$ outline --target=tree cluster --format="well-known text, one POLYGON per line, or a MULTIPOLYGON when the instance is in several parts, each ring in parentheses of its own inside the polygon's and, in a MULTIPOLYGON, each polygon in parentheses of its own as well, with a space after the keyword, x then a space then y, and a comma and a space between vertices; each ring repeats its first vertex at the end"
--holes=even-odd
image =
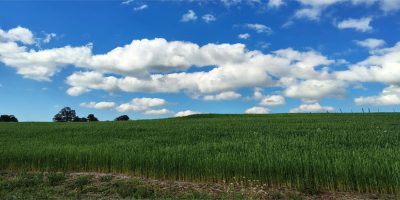
POLYGON ((53 117, 53 121, 56 122, 93 122, 100 121, 92 114, 90 114, 86 117, 81 117, 77 116, 75 110, 72 110, 70 107, 66 107, 62 109, 61 108, 60 112, 53 117))
POLYGON ((113 121, 128 121, 129 120, 129 116, 125 115, 123 115, 118 117, 113 121))
MULTIPOLYGON (((90 114, 86 117, 81 117, 77 116, 75 110, 74 110, 69 107, 66 107, 62 109, 53 117, 53 121, 56 122, 93 122, 100 121, 92 114, 90 114)), ((129 116, 125 115, 123 115, 118 117, 113 121, 127 121, 129 120, 129 116)))
POLYGON ((1 115, 0 118, 0 122, 18 122, 18 119, 13 115, 1 115))

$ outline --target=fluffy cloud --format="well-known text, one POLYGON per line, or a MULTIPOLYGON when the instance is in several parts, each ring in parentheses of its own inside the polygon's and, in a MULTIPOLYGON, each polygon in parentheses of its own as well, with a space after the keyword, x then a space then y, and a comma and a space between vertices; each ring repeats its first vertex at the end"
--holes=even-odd
POLYGON ((135 98, 130 101, 130 102, 122 104, 117 107, 116 106, 116 110, 120 112, 139 111, 145 111, 149 109, 150 108, 162 106, 166 105, 167 102, 163 99, 157 98, 135 98))
POLYGON ((232 100, 237 99, 241 97, 241 94, 231 91, 226 91, 228 92, 224 92, 214 95, 205 95, 203 99, 207 101, 213 101, 228 100, 232 100))
POLYGON ((262 89, 260 88, 255 88, 254 90, 253 97, 251 98, 258 100, 259 100, 263 98, 264 98, 264 96, 262 92, 262 89))
POLYGON ((343 0, 296 0, 300 3, 305 6, 318 7, 324 7, 332 5, 338 3, 345 1, 343 0))
MULTIPOLYGON (((52 76, 62 68, 68 65, 79 65, 91 57, 91 45, 76 47, 67 46, 63 47, 43 50, 38 50, 30 49, 26 46, 20 46, 20 44, 29 45, 36 43, 34 37, 31 31, 25 28, 18 27, 7 31, 0 30, 0 61, 6 65, 15 68, 18 74, 22 75, 23 77, 40 81, 49 81, 51 76, 52 76)), ((42 42, 50 41, 56 34, 51 34, 44 38, 42 42)))
POLYGON ((262 107, 251 107, 253 108, 246 109, 245 112, 247 114, 266 114, 270 112, 268 108, 262 107))
POLYGON ((297 18, 306 18, 312 20, 318 20, 323 10, 330 6, 345 1, 343 0, 296 0, 304 7, 296 11, 295 16, 297 18))
POLYGON ((157 98, 135 98, 130 101, 130 102, 119 105, 118 105, 114 102, 85 102, 80 104, 81 107, 91 108, 98 109, 114 109, 118 111, 119 112, 131 112, 129 111, 140 112, 146 115, 161 115, 172 114, 173 112, 169 110, 164 108, 158 109, 153 109, 153 108, 162 106, 166 105, 167 102, 163 99, 157 98))
POLYGON ((197 17, 196 13, 192 10, 188 10, 187 13, 183 14, 181 18, 182 23, 183 22, 196 21, 198 17, 197 17))
POLYGON ((204 22, 208 23, 212 22, 216 20, 216 17, 214 15, 208 14, 206 14, 202 16, 202 18, 204 22))
POLYGON ((389 105, 400 105, 400 87, 398 86, 391 85, 391 86, 384 88, 382 92, 378 96, 360 97, 359 97, 354 100, 355 104, 360 105, 384 105, 382 106, 389 105))
POLYGON ((68 94, 72 96, 77 96, 82 94, 88 92, 93 89, 110 91, 109 92, 117 90, 118 86, 118 79, 114 77, 105 77, 100 73, 92 71, 93 72, 77 72, 68 77, 67 78, 66 82, 74 87, 70 87, 67 91, 67 95, 68 94))
POLYGON ((46 44, 46 43, 50 43, 51 40, 57 36, 55 33, 46 33, 45 36, 41 41, 46 44))
POLYGON ((262 92, 262 89, 260 88, 256 88, 255 87, 254 92, 252 97, 248 97, 247 99, 260 100, 259 106, 260 105, 264 107, 267 107, 280 106, 285 104, 285 97, 280 95, 269 95, 265 96, 262 92))
POLYGON ((242 33, 244 34, 240 34, 239 33, 238 38, 243 39, 247 39, 251 37, 252 36, 248 33, 242 33))
POLYGON ((303 6, 298 10, 296 11, 294 16, 297 18, 304 18, 312 20, 319 20, 322 12, 328 8, 335 5, 340 4, 346 3, 352 5, 365 5, 370 6, 376 3, 380 8, 380 9, 387 13, 396 11, 400 10, 400 5, 399 1, 395 0, 296 0, 303 6))
POLYGON ((288 97, 296 98, 300 98, 306 102, 314 102, 320 99, 328 97, 334 97, 338 98, 344 95, 346 90, 346 83, 342 81, 332 80, 311 80, 313 79, 301 82, 297 84, 290 85, 285 89, 284 94, 288 97))
POLYGON ((83 107, 99 109, 110 109, 115 107, 117 105, 113 102, 87 102, 89 103, 83 102, 85 103, 81 103, 80 106, 83 107))
POLYGON ((352 19, 352 18, 345 20, 342 21, 337 24, 337 28, 342 29, 354 29, 358 31, 365 32, 371 31, 373 29, 370 25, 372 18, 370 17, 363 17, 365 18, 356 19, 352 19))
POLYGON ((241 4, 242 3, 253 6, 257 4, 261 4, 263 2, 259 0, 220 0, 220 2, 221 2, 227 7, 229 7, 241 4))
POLYGON ((350 0, 355 4, 362 4, 371 5, 377 3, 380 7, 380 9, 384 11, 386 13, 392 12, 400 10, 400 2, 396 0, 350 0))
POLYGON ((351 0, 352 4, 354 5, 358 5, 362 4, 370 6, 375 3, 376 3, 377 0, 351 0))
POLYGON ((370 49, 375 49, 383 46, 387 43, 384 40, 380 39, 373 38, 369 38, 364 40, 359 41, 355 41, 357 45, 370 49))
POLYGON ((277 56, 286 60, 289 61, 290 68, 283 68, 284 71, 280 71, 277 75, 284 78, 286 73, 290 77, 296 77, 305 79, 320 78, 326 79, 328 77, 327 75, 326 68, 322 69, 322 71, 317 71, 314 69, 318 66, 326 66, 334 63, 334 61, 329 59, 318 52, 314 51, 300 52, 290 48, 278 50, 274 52, 277 56))
POLYGON ((72 87, 67 90, 66 93, 71 96, 78 96, 82 94, 86 93, 90 91, 91 90, 85 87, 77 86, 76 87, 72 87))
POLYGON ((11 29, 7 31, 0 29, 0 43, 3 42, 20 42, 24 44, 32 44, 36 41, 35 40, 31 31, 28 29, 18 26, 18 27, 11 29))
POLYGON ((163 115, 170 114, 173 112, 169 110, 164 108, 165 109, 153 110, 147 110, 143 112, 143 114, 148 115, 163 115))
MULTIPOLYGON (((286 3, 296 3, 300 4, 300 8, 294 13, 294 18, 303 18, 311 20, 319 20, 323 12, 327 9, 334 6, 342 4, 350 6, 370 6, 377 5, 382 11, 386 13, 395 12, 400 10, 400 2, 397 0, 289 0, 268 0, 267 5, 268 8, 279 8, 286 3)), ((259 3, 264 3, 264 1, 258 0, 220 0, 224 5, 228 7, 242 3, 246 3, 252 5, 259 3)))
POLYGON ((262 99, 260 103, 260 105, 265 106, 277 106, 284 105, 285 103, 285 98, 283 96, 279 95, 270 95, 272 96, 267 96, 262 99))
POLYGON ((312 112, 316 112, 316 113, 320 112, 333 111, 334 109, 333 107, 327 106, 322 106, 318 103, 313 103, 315 104, 304 104, 299 106, 299 107, 291 109, 289 112, 291 113, 295 113, 312 112))
POLYGON ((178 70, 184 70, 190 66, 190 61, 187 60, 192 54, 192 52, 197 50, 198 46, 193 44, 181 42, 175 42, 169 43, 163 39, 145 40, 135 40, 130 44, 116 48, 105 54, 93 56, 86 64, 89 68, 122 74, 133 75, 144 73, 148 70, 151 71, 155 71, 164 72, 178 70), (159 50, 163 48, 163 52, 159 50))
POLYGON ((356 64, 350 66, 348 70, 343 71, 339 71, 335 73, 338 79, 348 81, 371 82, 379 82, 391 85, 400 85, 400 69, 399 71, 400 63, 400 42, 393 47, 376 50, 371 51, 371 56, 364 60, 356 64))
POLYGON ((199 93, 204 94, 225 92, 247 87, 256 87, 261 86, 265 87, 279 85, 276 81, 272 80, 272 76, 276 77, 296 79, 325 79, 330 77, 325 67, 316 71, 316 67, 333 64, 333 61, 315 51, 301 52, 289 48, 276 51, 271 54, 264 54, 258 51, 247 51, 243 44, 209 44, 199 47, 195 44, 184 42, 168 42, 162 39, 134 41, 130 47, 118 48, 119 53, 115 55, 111 53, 93 56, 87 63, 91 63, 91 68, 97 71, 85 72, 77 72, 67 78, 67 82, 71 87, 67 94, 76 95, 80 92, 86 92, 94 89, 96 90, 138 92, 176 92, 185 91, 191 93, 199 93), (190 72, 183 72, 143 75, 153 72, 167 72, 179 69, 183 70, 195 66, 199 67, 212 65, 216 67, 209 71, 190 72), (134 53, 124 53, 132 49, 148 56, 138 56, 137 62, 133 62, 135 58, 134 53), (164 48, 144 48, 150 43, 161 43, 164 48), (109 72, 126 75, 122 77, 105 76, 103 72, 109 72), (101 58, 98 65, 91 62, 100 56, 101 58), (157 56, 159 49, 166 49, 162 54, 157 56), (179 62, 174 59, 179 54, 179 62), (142 57, 149 58, 148 61, 142 57), (131 76, 130 74, 136 75, 137 77, 131 76), (168 52, 169 48, 174 49, 168 52))
POLYGON ((283 0, 269 0, 267 6, 270 8, 278 8, 282 6, 283 4, 284 6, 284 4, 283 0))
MULTIPOLYGON (((152 74, 145 78, 128 76, 118 78, 114 76, 105 76, 100 72, 77 72, 67 78, 67 83, 75 90, 83 92, 98 89, 109 91, 146 92, 175 92, 186 91, 192 93, 203 93, 201 94, 224 92, 246 87, 269 86, 275 86, 279 83, 273 81, 271 76, 280 77, 288 77, 305 79, 316 78, 325 78, 328 76, 326 71, 316 71, 316 67, 330 64, 334 62, 314 51, 304 52, 299 52, 292 49, 285 49, 276 51, 272 54, 263 54, 257 51, 245 51, 244 45, 238 44, 233 45, 223 44, 221 45, 209 44, 202 47, 195 53, 186 55, 180 58, 187 60, 187 66, 195 65, 200 66, 215 65, 215 68, 206 72, 193 72, 191 73, 183 72, 163 74, 152 74)), ((110 65, 117 69, 110 68, 108 71, 121 71, 117 65, 110 65)), ((115 56, 119 58, 118 62, 125 62, 122 56, 115 56)), ((175 55, 166 55, 164 60, 168 60, 175 55)), ((143 70, 147 69, 150 70, 152 65, 146 65, 143 70)), ((182 45, 196 45, 189 43, 182 43, 182 45)), ((128 69, 123 74, 130 74, 128 69)), ((162 56, 155 59, 163 60, 162 56)))
POLYGON ((0 43, 0 61, 4 63, 5 65, 10 66, 16 69, 18 74, 19 74, 26 78, 42 81, 49 81, 51 76, 52 76, 61 69, 61 68, 70 64, 78 64, 90 57, 91 53, 91 46, 78 47, 74 47, 66 46, 61 48, 57 48, 37 51, 33 50, 27 51, 26 47, 19 47, 16 43, 10 42, 5 43, 0 43))
MULTIPOLYGON (((223 99, 231 91, 249 87, 276 87, 289 88, 310 80, 331 80, 331 75, 326 67, 335 62, 313 50, 302 52, 290 48, 278 50, 266 55, 259 51, 249 51, 244 44, 208 44, 201 46, 191 42, 175 41, 168 41, 161 38, 151 39, 134 40, 129 44, 116 48, 104 54, 92 55, 92 45, 73 47, 68 46, 37 51, 10 41, 0 42, 0 61, 11 67, 16 68, 18 73, 27 78, 38 80, 48 80, 63 67, 71 65, 83 69, 68 76, 66 82, 70 87, 66 92, 73 97, 94 90, 103 90, 109 92, 123 91, 130 92, 162 92, 167 93, 184 91, 190 94, 198 94, 202 96, 208 96, 207 99, 223 99), (202 66, 214 66, 213 70, 201 71, 202 66), (200 68, 194 72, 186 72, 191 68, 200 68), (224 95, 214 95, 220 93, 224 95)), ((290 88, 287 96, 302 98, 300 95, 292 94, 290 88)))
POLYGON ((395 0, 377 0, 375 1, 380 3, 380 5, 381 9, 386 12, 392 12, 400 10, 400 2, 395 0))
POLYGON ((105 72, 109 72, 132 76, 146 76, 150 73, 162 73, 178 71, 183 71, 193 66, 197 66, 220 65, 230 63, 239 63, 244 61, 248 55, 246 55, 246 50, 244 44, 208 44, 200 47, 196 44, 188 42, 174 41, 170 42, 161 38, 157 38, 152 40, 145 39, 141 40, 135 40, 131 43, 122 47, 118 47, 105 54, 97 55, 92 56, 79 66, 105 72))
POLYGON ((307 18, 313 20, 318 20, 323 9, 320 7, 309 7, 307 8, 303 8, 297 11, 296 10, 295 17, 298 18, 307 18))
POLYGON ((258 33, 265 33, 270 34, 272 33, 272 29, 269 27, 265 25, 261 24, 247 24, 244 26, 255 31, 258 33))
POLYGON ((153 75, 148 79, 144 79, 144 80, 133 77, 118 78, 111 76, 104 76, 100 73, 96 72, 81 72, 75 73, 67 78, 67 83, 73 86, 66 92, 71 95, 79 95, 83 93, 71 93, 70 91, 86 92, 94 89, 99 90, 105 90, 110 92, 114 91, 139 92, 165 92, 169 93, 174 92, 186 91, 194 93, 213 93, 227 91, 243 87, 256 85, 265 83, 268 84, 269 77, 265 74, 258 75, 256 71, 237 70, 239 72, 232 71, 232 74, 227 74, 231 71, 217 69, 209 72, 185 73, 176 73, 164 75, 153 75), (240 80, 241 72, 243 73, 244 80, 240 80), (254 75, 253 79, 250 78, 254 75))
POLYGON ((201 114, 201 112, 199 112, 188 110, 184 110, 186 111, 181 111, 176 113, 175 116, 177 117, 181 117, 197 114, 201 114))

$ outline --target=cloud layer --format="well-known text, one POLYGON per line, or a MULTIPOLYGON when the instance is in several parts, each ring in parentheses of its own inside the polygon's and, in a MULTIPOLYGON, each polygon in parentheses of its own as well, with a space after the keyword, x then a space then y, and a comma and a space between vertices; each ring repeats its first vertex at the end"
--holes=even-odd
MULTIPOLYGON (((26 78, 41 81, 50 81, 55 74, 66 67, 74 67, 74 72, 67 77, 65 82, 69 85, 66 93, 74 97, 95 90, 103 90, 111 93, 121 91, 128 92, 173 93, 183 92, 192 97, 196 97, 208 101, 218 101, 239 99, 243 96, 238 91, 244 88, 278 88, 280 95, 265 95, 258 93, 256 98, 260 101, 258 105, 245 111, 247 113, 269 113, 269 107, 284 105, 286 98, 298 98, 305 104, 291 111, 295 112, 332 111, 331 107, 321 106, 318 102, 325 98, 343 98, 346 94, 347 88, 351 85, 368 82, 375 82, 387 85, 380 95, 373 96, 359 97, 353 101, 357 104, 391 105, 400 104, 398 89, 400 85, 400 42, 392 47, 383 48, 387 42, 373 38, 357 41, 356 44, 369 49, 369 57, 342 70, 335 70, 335 64, 339 61, 328 57, 315 50, 300 51, 290 48, 281 49, 266 53, 255 50, 248 50, 245 44, 212 43, 201 45, 185 41, 169 41, 163 38, 134 40, 130 43, 113 49, 103 54, 94 54, 92 50, 93 43, 78 47, 68 46, 45 49, 35 49, 36 38, 28 28, 17 27, 9 30, 0 30, 0 61, 7 66, 15 69, 17 73, 26 78)), ((84 107, 100 109, 115 109, 121 112, 133 111, 156 115, 173 113, 165 108, 159 108, 166 105, 165 99, 154 99, 134 99, 130 102, 118 105, 112 102, 95 102, 81 103, 84 107)), ((259 33, 270 33, 270 29, 264 25, 256 24, 249 24, 245 26, 259 33)), ((349 20, 340 27, 351 27, 361 31, 368 31, 370 17, 362 26, 350 25, 349 20)))

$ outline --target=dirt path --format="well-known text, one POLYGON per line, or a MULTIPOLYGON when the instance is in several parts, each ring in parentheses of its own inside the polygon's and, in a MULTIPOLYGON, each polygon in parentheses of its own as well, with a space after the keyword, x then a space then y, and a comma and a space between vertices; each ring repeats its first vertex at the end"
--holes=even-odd
POLYGON ((272 187, 253 181, 236 181, 228 183, 213 183, 159 180, 120 174, 98 173, 79 172, 69 173, 44 173, 32 172, 26 173, 4 172, 0 172, 0 199, 40 198, 59 199, 57 198, 78 199, 129 199, 133 198, 138 199, 319 199, 323 200, 336 199, 350 200, 351 199, 399 199, 393 195, 371 194, 366 194, 350 192, 323 192, 319 191, 313 194, 307 191, 298 191, 281 187, 272 187))
POLYGON ((320 192, 314 195, 282 187, 278 188, 269 187, 269 186, 255 182, 240 182, 240 181, 228 183, 211 183, 197 182, 177 181, 159 180, 132 176, 121 174, 95 173, 86 173, 70 173, 71 176, 93 175, 97 178, 108 176, 113 176, 116 180, 127 181, 134 179, 142 181, 145 185, 149 185, 153 187, 168 191, 169 190, 175 191, 179 193, 184 193, 188 191, 196 191, 202 193, 212 194, 213 197, 226 196, 235 196, 231 193, 238 193, 244 196, 259 199, 316 199, 327 200, 331 199, 352 200, 379 199, 399 199, 393 195, 371 194, 348 192, 320 192))

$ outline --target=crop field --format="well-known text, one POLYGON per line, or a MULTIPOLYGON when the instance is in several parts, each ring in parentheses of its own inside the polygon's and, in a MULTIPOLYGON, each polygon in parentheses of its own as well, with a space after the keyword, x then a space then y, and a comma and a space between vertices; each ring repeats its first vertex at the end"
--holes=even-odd
POLYGON ((395 194, 400 192, 400 113, 373 113, 369 114, 284 114, 262 115, 200 115, 178 118, 121 122, 65 123, 0 123, 0 170, 19 171, 50 171, 120 173, 169 180, 209 182, 219 182, 235 180, 250 180, 273 186, 279 186, 298 189, 365 192, 395 194))

